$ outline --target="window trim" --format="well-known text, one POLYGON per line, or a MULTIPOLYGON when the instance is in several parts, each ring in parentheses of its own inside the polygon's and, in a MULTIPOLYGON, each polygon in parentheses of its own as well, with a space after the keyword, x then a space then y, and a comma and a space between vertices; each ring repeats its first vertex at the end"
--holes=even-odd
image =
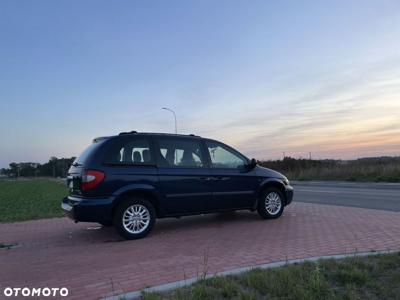
POLYGON ((205 139, 203 140, 209 161, 209 163, 212 169, 221 170, 240 170, 243 168, 235 167, 236 168, 229 167, 215 167, 212 161, 212 160, 207 143, 214 143, 221 146, 221 147, 229 152, 233 152, 235 154, 239 157, 244 159, 244 160, 247 164, 250 163, 250 159, 235 149, 221 142, 215 140, 205 139))
POLYGON ((205 169, 210 168, 210 165, 208 155, 205 149, 201 139, 196 138, 176 137, 172 137, 154 136, 153 139, 155 156, 156 164, 157 168, 164 169, 178 169, 197 170, 201 170, 205 169), (158 150, 162 156, 159 141, 161 140, 167 140, 171 141, 177 140, 181 141, 194 142, 199 144, 202 157, 203 166, 200 167, 196 166, 179 166, 173 165, 165 166, 160 163, 160 158, 158 152, 157 154, 158 150))
POLYGON ((119 163, 110 163, 104 162, 103 164, 104 166, 113 167, 142 167, 140 166, 147 167, 154 167, 157 165, 154 163, 119 163))

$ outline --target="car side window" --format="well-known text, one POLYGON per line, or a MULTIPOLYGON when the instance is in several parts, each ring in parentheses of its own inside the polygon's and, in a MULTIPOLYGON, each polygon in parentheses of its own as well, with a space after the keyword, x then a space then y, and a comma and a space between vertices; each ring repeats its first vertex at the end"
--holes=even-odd
POLYGON ((219 143, 213 142, 206 142, 207 147, 209 152, 213 168, 230 168, 234 169, 243 167, 244 165, 248 163, 246 159, 223 145, 219 143))
POLYGON ((139 138, 137 139, 131 139, 119 142, 112 146, 107 153, 105 162, 111 164, 131 165, 134 164, 150 164, 154 162, 150 149, 150 145, 148 140, 139 138))
POLYGON ((162 167, 173 167, 196 168, 201 168, 205 167, 204 159, 202 154, 201 147, 201 142, 193 140, 175 139, 167 139, 159 138, 158 141, 159 148, 156 149, 158 157, 159 165, 162 167))

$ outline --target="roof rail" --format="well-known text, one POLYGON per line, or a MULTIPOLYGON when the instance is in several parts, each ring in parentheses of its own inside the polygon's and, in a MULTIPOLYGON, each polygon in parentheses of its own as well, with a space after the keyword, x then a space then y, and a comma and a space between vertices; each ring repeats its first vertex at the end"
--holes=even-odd
POLYGON ((134 134, 138 132, 136 131, 132 131, 128 132, 120 132, 119 135, 134 134))

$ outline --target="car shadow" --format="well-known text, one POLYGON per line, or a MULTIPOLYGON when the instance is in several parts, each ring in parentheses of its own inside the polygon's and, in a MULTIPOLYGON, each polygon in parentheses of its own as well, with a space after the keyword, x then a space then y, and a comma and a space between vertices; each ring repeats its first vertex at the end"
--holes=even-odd
POLYGON ((209 228, 212 227, 221 227, 229 223, 236 222, 255 222, 261 220, 259 216, 255 213, 250 212, 246 211, 238 211, 234 212, 225 212, 208 214, 191 216, 182 217, 178 219, 174 218, 159 219, 153 231, 155 233, 158 231, 176 230, 183 231, 188 231, 205 227, 209 228))
MULTIPOLYGON (((232 223, 241 222, 239 223, 260 222, 264 221, 257 215, 259 214, 247 211, 238 211, 234 212, 225 212, 191 216, 187 216, 179 218, 167 218, 157 219, 156 223, 152 232, 145 239, 161 238, 166 235, 175 234, 186 234, 187 232, 200 230, 203 228, 221 228, 232 223)), ((113 227, 107 227, 94 223, 80 223, 85 225, 70 232, 69 240, 73 243, 74 242, 80 243, 84 242, 92 244, 95 243, 114 243, 126 241, 125 239, 121 238, 113 227)))
MULTIPOLYGON (((161 238, 166 235, 183 234, 190 232, 201 230, 203 228, 221 228, 237 222, 243 223, 258 222, 264 221, 256 213, 245 211, 237 211, 235 212, 229 212, 206 214, 202 215, 188 216, 177 218, 169 218, 157 219, 156 223, 153 230, 145 239, 161 238)), ((96 240, 107 243, 126 241, 118 235, 113 227, 101 227, 97 230, 94 230, 90 233, 95 241, 96 240)))

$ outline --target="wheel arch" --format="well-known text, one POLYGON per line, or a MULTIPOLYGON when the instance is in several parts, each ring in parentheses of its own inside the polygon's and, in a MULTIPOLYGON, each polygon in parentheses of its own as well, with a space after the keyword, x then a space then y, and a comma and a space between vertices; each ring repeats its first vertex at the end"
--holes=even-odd
POLYGON ((277 178, 270 178, 265 180, 260 184, 260 185, 258 189, 257 194, 256 202, 254 208, 255 210, 256 206, 257 208, 258 202, 261 196, 267 188, 274 187, 278 189, 282 194, 284 198, 285 203, 284 203, 286 206, 287 201, 286 197, 285 188, 284 184, 277 178))
POLYGON ((156 217, 160 217, 162 214, 162 209, 160 201, 160 196, 157 191, 156 188, 150 185, 131 185, 123 188, 115 193, 114 198, 112 210, 112 217, 115 210, 118 205, 127 199, 135 197, 141 197, 147 200, 152 204, 154 208, 156 213, 156 217))

